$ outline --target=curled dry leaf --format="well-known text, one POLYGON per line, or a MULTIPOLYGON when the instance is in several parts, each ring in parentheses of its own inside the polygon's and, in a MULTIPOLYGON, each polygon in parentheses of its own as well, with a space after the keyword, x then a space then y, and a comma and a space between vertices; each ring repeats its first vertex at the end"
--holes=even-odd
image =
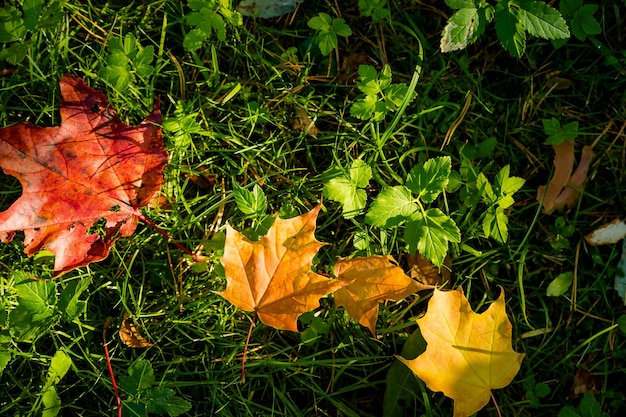
POLYGON ((223 256, 221 262, 224 267, 227 283, 226 290, 217 293, 242 310, 255 311, 262 322, 279 330, 285 329, 297 332, 297 318, 302 314, 318 307, 320 298, 345 285, 343 282, 326 278, 310 270, 313 258, 323 243, 317 241, 314 235, 316 221, 321 204, 309 212, 291 219, 283 219, 277 218, 266 235, 257 241, 253 242, 227 224, 226 231, 226 239, 223 256))
POLYGON ((512 326, 507 316, 503 288, 500 297, 490 305, 488 309, 480 314, 473 312, 461 289, 453 291, 443 291, 435 290, 429 302, 426 314, 416 321, 427 344, 426 351, 411 361, 401 357, 397 358, 412 370, 431 390, 443 392, 446 396, 454 400, 454 417, 468 417, 484 407, 490 400, 491 389, 498 389, 509 385, 519 370, 524 355, 514 351, 512 347, 512 326))
POLYGON ((22 195, 5 211, 0 213, 0 242, 10 242, 17 230, 24 230, 25 253, 30 257, 45 248, 55 255, 54 273, 58 276, 68 271, 106 258, 116 239, 132 235, 141 216, 138 208, 148 204, 163 182, 162 171, 168 159, 161 136, 161 117, 157 103, 149 116, 137 127, 126 126, 118 118, 103 94, 88 87, 81 79, 67 74, 60 81, 62 99, 60 108, 61 126, 44 128, 23 122, 0 130, 0 165, 6 174, 16 177, 22 185, 22 195), (101 234, 91 233, 90 229, 101 219, 105 220, 101 234))
POLYGON ((547 186, 538 186, 537 201, 543 205, 543 209, 545 213, 550 213, 555 210, 561 210, 565 208, 573 208, 578 201, 581 189, 587 177, 589 166, 593 158, 593 150, 591 146, 585 146, 582 152, 581 159, 575 172, 572 173, 574 165, 574 141, 568 140, 558 144, 553 144, 552 146, 555 152, 554 164, 555 168, 554 174, 547 186))
POLYGON ((372 335, 376 336, 376 324, 378 313, 378 303, 385 300, 396 301, 401 300, 418 291, 423 290, 433 289, 433 286, 421 284, 409 278, 390 256, 372 256, 338 260, 333 271, 340 281, 345 282, 346 286, 335 291, 333 295, 335 303, 338 307, 343 306, 349 315, 371 331, 372 335))
POLYGON ((119 330, 119 336, 121 341, 127 346, 131 348, 143 348, 153 346, 153 344, 143 338, 138 332, 133 322, 132 316, 129 313, 125 312, 123 316, 123 320, 119 330))

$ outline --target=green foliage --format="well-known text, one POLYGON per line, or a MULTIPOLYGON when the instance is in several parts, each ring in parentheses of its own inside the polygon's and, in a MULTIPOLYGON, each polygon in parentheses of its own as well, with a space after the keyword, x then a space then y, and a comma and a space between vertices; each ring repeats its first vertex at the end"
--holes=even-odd
POLYGON ((128 368, 128 376, 121 376, 119 379, 119 385, 122 390, 129 394, 129 398, 122 400, 122 406, 125 411, 124 415, 140 417, 146 417, 149 413, 166 414, 173 417, 181 415, 185 413, 191 409, 191 404, 187 401, 175 395, 175 391, 163 385, 163 382, 159 383, 156 382, 153 369, 151 363, 146 360, 137 360, 128 368))
POLYGON ((0 50, 0 61, 6 61, 11 64, 15 65, 23 61, 34 41, 34 37, 42 30, 55 28, 61 22, 63 15, 64 0, 52 0, 47 3, 43 0, 24 0, 22 12, 14 6, 8 5, 0 8, 0 44, 4 44, 0 50))
POLYGON ((375 199, 366 215, 365 220, 368 224, 385 229, 405 224, 405 231, 404 236, 409 252, 413 254, 417 251, 440 268, 448 250, 448 242, 460 243, 460 231, 452 219, 437 208, 426 209, 425 204, 432 203, 444 190, 448 182, 451 169, 451 157, 436 157, 413 167, 409 174, 405 185, 391 187, 383 189, 375 199))
POLYGON ((568 291, 572 284, 574 275, 572 271, 568 271, 560 274, 555 278, 551 281, 546 290, 546 296, 556 297, 560 296, 564 294, 568 291))
POLYGON ((119 92, 124 92, 131 84, 140 80, 143 84, 147 84, 147 80, 154 72, 154 68, 151 64, 154 58, 154 49, 152 45, 142 47, 133 34, 129 33, 123 38, 110 38, 107 44, 109 51, 109 55, 104 59, 107 65, 100 70, 99 75, 106 82, 119 92))
POLYGON ((526 34, 545 39, 567 39, 570 35, 566 22, 560 12, 542 1, 536 0, 523 0, 517 1, 497 0, 495 7, 490 4, 485 0, 446 0, 448 6, 457 10, 450 18, 443 32, 440 47, 442 52, 447 52, 464 49, 468 45, 474 42, 483 34, 488 23, 495 19, 495 27, 497 36, 503 47, 514 56, 519 58, 524 54, 526 47, 526 34))
POLYGON ((543 119, 542 121, 544 133, 548 135, 545 144, 556 145, 568 140, 573 140, 579 135, 578 128, 579 124, 578 121, 574 121, 561 126, 560 122, 555 117, 550 119, 543 119))
POLYGON ((240 13, 232 10, 229 0, 190 0, 188 5, 193 11, 186 16, 186 23, 194 28, 186 34, 183 43, 184 48, 189 51, 195 51, 201 48, 205 41, 215 36, 219 41, 226 41, 226 34, 227 24, 234 26, 241 26, 243 21, 240 13))
POLYGON ((485 237, 491 237, 501 243, 505 243, 508 239, 508 219, 505 210, 510 208, 514 203, 513 194, 519 190, 526 181, 519 177, 509 177, 510 167, 506 164, 495 177, 493 186, 482 172, 477 175, 476 182, 476 187, 482 200, 487 206, 487 210, 485 211, 482 224, 485 237))
POLYGON ((587 36, 601 34, 602 30, 600 24, 593 16, 599 7, 597 4, 583 4, 583 0, 560 0, 559 7, 562 14, 568 21, 573 35, 581 41, 585 41, 587 36))
POLYGON ((341 203, 344 219, 352 218, 359 214, 365 207, 367 195, 364 189, 367 187, 372 177, 372 169, 363 160, 355 159, 349 168, 345 169, 333 167, 327 171, 322 175, 322 179, 325 183, 323 190, 324 196, 329 199, 341 203))
POLYGON ((265 215, 267 208, 267 198, 258 184, 254 185, 252 190, 249 190, 238 185, 239 184, 234 183, 233 196, 238 209, 243 213, 246 218, 255 219, 259 219, 265 215))
POLYGON ((71 357, 65 352, 59 349, 52 358, 50 364, 45 382, 43 386, 41 395, 44 408, 42 415, 42 417, 55 417, 61 409, 61 400, 58 395, 56 388, 56 386, 69 370, 72 364, 71 357))
POLYGON ((367 65, 360 65, 358 72, 360 78, 357 87, 361 92, 365 94, 365 98, 357 100, 350 108, 350 114, 362 120, 370 119, 374 121, 382 121, 388 113, 396 111, 402 104, 408 92, 408 87, 404 84, 392 84, 392 73, 389 65, 385 65, 379 73, 373 66, 367 65))
POLYGON ((575 408, 571 406, 567 406, 560 410, 558 417, 609 417, 609 414, 603 412, 601 405, 597 401, 593 394, 589 390, 583 397, 579 405, 575 408))
POLYGON ((371 17, 373 22, 379 22, 390 17, 390 12, 388 8, 388 0, 359 0, 358 3, 359 9, 361 16, 371 17))
POLYGON ((316 16, 310 18, 307 23, 309 27, 317 32, 313 39, 314 43, 318 46, 322 54, 327 55, 333 50, 338 47, 338 36, 342 36, 347 37, 352 35, 352 31, 342 18, 333 18, 325 13, 321 12, 316 16))

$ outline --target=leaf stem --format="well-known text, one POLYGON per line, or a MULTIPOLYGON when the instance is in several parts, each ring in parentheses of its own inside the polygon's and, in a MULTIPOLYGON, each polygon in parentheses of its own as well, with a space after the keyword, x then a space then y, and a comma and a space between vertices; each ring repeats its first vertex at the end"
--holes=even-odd
POLYGON ((106 333, 109 326, 112 322, 114 318, 110 317, 106 319, 103 329, 103 345, 105 356, 106 361, 112 384, 117 404, 118 417, 122 417, 122 410, 121 399, 119 395, 113 370, 109 354, 107 342, 106 337, 106 333))
POLYGON ((257 312, 255 311, 253 318, 251 322, 246 340, 242 359, 242 366, 241 368, 242 372, 241 379, 242 383, 245 382, 245 362, 246 360, 249 343, 251 336, 252 330, 257 317, 257 312))
POLYGON ((201 262, 201 259, 199 255, 194 253, 190 250, 179 243, 173 239, 171 235, 164 230, 159 227, 154 223, 142 214, 138 212, 136 214, 139 220, 140 220, 152 228, 157 232, 168 239, 171 243, 183 252, 188 255, 196 262, 201 262))

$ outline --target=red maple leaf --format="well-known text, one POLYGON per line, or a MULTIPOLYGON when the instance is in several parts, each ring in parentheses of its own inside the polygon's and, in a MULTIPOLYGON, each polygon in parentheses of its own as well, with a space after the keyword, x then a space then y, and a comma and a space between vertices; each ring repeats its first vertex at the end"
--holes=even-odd
POLYGON ((157 101, 151 114, 137 127, 125 126, 109 106, 104 94, 89 87, 80 79, 67 74, 60 81, 62 99, 60 107, 61 125, 57 127, 39 127, 26 122, 0 129, 0 166, 6 174, 16 177, 22 185, 22 195, 5 211, 0 213, 0 241, 10 242, 17 230, 24 230, 25 253, 30 257, 44 248, 55 254, 54 273, 58 276, 68 271, 106 258, 116 238, 131 236, 141 216, 137 208, 146 205, 163 183, 162 171, 168 159, 161 137, 161 117, 157 101), (91 233, 90 229, 100 218, 105 220, 103 234, 91 233))

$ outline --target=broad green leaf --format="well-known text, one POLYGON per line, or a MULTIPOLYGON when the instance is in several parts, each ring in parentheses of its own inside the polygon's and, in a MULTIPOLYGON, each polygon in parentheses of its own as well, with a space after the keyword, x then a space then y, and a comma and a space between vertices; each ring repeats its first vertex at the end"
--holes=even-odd
POLYGON ((561 0, 559 3, 559 8, 562 14, 567 17, 572 17, 577 10, 582 6, 584 0, 561 0))
POLYGON ((331 16, 322 12, 308 20, 307 25, 312 29, 320 31, 329 32, 332 27, 332 20, 331 16))
POLYGON ((37 28, 38 24, 39 18, 42 12, 42 0, 24 0, 23 7, 24 26, 29 30, 33 30, 37 28))
POLYGON ((362 188, 366 187, 372 177, 372 173, 371 168, 363 161, 359 159, 353 161, 351 166, 347 173, 342 173, 328 180, 324 186, 323 190, 324 196, 334 201, 338 201, 343 205, 344 218, 351 218, 357 215, 366 206, 366 193, 362 188))
POLYGON ((133 400, 126 400, 122 401, 123 417, 148 417, 147 406, 144 400, 139 400, 135 399, 133 400))
POLYGON ((492 206, 487 209, 483 223, 483 231, 486 237, 491 237, 501 243, 506 243, 508 236, 508 219, 503 208, 499 206, 495 207, 492 206))
POLYGON ((188 51, 194 51, 200 48, 207 37, 205 33, 199 29, 195 28, 188 32, 185 36, 183 43, 183 47, 188 51))
POLYGON ((265 214, 267 207, 267 199, 261 188, 256 183, 251 191, 238 185, 235 182, 233 192, 235 202, 239 210, 248 218, 259 218, 265 214))
POLYGON ((492 186, 484 174, 481 171, 476 178, 476 187, 481 197, 486 204, 491 205, 495 204, 497 200, 497 197, 493 190, 492 186))
POLYGON ((471 0, 445 0, 445 2, 450 8, 455 9, 476 8, 477 6, 475 1, 471 0))
POLYGON ((524 185, 525 181, 523 178, 517 177, 510 177, 510 166, 506 164, 499 172, 496 176, 494 182, 494 186, 496 193, 500 196, 510 196, 516 192, 524 185))
MULTIPOLYGON (((7 351, 0 351, 0 375, 1 377, 3 371, 6 367, 10 361, 12 357, 11 355, 12 354, 7 351)), ((4 346, 0 348, 4 349, 4 346)))
POLYGON ((381 90, 384 90, 391 85, 392 78, 392 74, 391 67, 387 64, 385 64, 378 75, 378 82, 381 90))
POLYGON ((574 121, 561 126, 560 122, 554 117, 550 119, 542 119, 542 122, 544 133, 548 135, 545 144, 557 145, 567 140, 574 140, 578 135, 578 121, 574 121))
POLYGON ((526 44, 526 36, 523 25, 516 12, 508 7, 508 2, 501 1, 496 4, 495 13, 495 26, 497 36, 503 47, 513 56, 518 58, 522 56, 525 50, 526 44))
POLYGON ((445 188, 448 182, 451 169, 451 158, 447 156, 429 159, 423 164, 415 165, 408 175, 406 186, 417 195, 423 201, 427 203, 432 203, 445 188))
POLYGON ((350 107, 350 114, 353 116, 363 120, 369 119, 373 114, 379 99, 375 96, 371 95, 367 95, 365 98, 357 101, 350 107))
POLYGON ((152 387, 145 393, 147 398, 147 409, 149 413, 166 414, 172 417, 176 417, 185 413, 191 409, 191 404, 187 401, 175 396, 175 392, 171 389, 163 387, 152 387))
POLYGON ((315 40, 319 48, 322 55, 327 55, 338 46, 338 41, 337 36, 333 31, 327 32, 322 31, 315 36, 315 40))
POLYGON ((525 28, 531 35, 546 39, 564 39, 569 38, 570 34, 566 21, 558 11, 544 2, 536 0, 523 0, 519 2, 520 10, 519 14, 525 28))
POLYGON ((581 7, 575 12, 570 22, 570 25, 573 33, 579 40, 584 41, 588 35, 594 35, 602 33, 602 29, 599 22, 592 16, 597 10, 599 6, 595 4, 589 4, 581 7))
POLYGON ((423 215, 417 211, 406 224, 405 233, 405 239, 409 247, 409 252, 412 253, 418 252, 438 267, 442 266, 448 250, 448 243, 453 242, 457 243, 460 242, 460 232, 454 221, 437 208, 430 208, 423 215))
POLYGON ((569 271, 560 274, 555 278, 551 281, 547 288, 546 293, 547 296, 556 297, 560 296, 566 293, 572 284, 573 280, 573 272, 569 271))
POLYGON ((365 94, 369 96, 375 96, 382 91, 380 85, 378 78, 378 74, 376 70, 373 66, 369 65, 360 65, 358 70, 359 78, 359 82, 357 82, 357 88, 365 94))
POLYGON ((387 107, 388 110, 393 111, 397 110, 403 102, 408 92, 408 87, 404 84, 394 84, 386 88, 384 94, 385 102, 389 104, 387 107))
POLYGON ((25 273, 15 272, 15 289, 19 301, 19 305, 29 311, 32 315, 32 321, 40 321, 52 316, 54 313, 57 300, 56 291, 56 284, 50 280, 40 280, 32 279, 25 273))
POLYGON ((474 34, 475 24, 479 20, 478 9, 474 8, 462 8, 456 12, 449 18, 448 22, 443 31, 440 43, 440 48, 441 52, 449 52, 463 49, 470 43, 470 39, 475 40, 474 34))
POLYGON ((61 409, 61 401, 54 386, 50 386, 43 391, 41 396, 42 402, 44 408, 41 415, 43 417, 56 417, 61 409))
POLYGON ((12 6, 5 7, 0 7, 0 43, 9 43, 23 38, 27 31, 23 21, 19 10, 12 6))
POLYGON ((83 279, 81 280, 75 280, 71 282, 64 288, 59 297, 58 310, 62 312, 62 319, 67 322, 71 322, 82 314, 85 310, 86 306, 86 302, 79 299, 82 292, 86 290, 89 285, 89 279, 83 279))
POLYGON ((403 186, 395 186, 381 191, 372 204, 365 217, 367 223, 377 227, 384 228, 395 226, 399 224, 413 214, 419 208, 415 202, 410 190, 403 186))
POLYGON ((352 32, 349 26, 345 23, 344 19, 339 18, 335 18, 332 22, 332 32, 339 36, 347 37, 352 35, 352 32))
POLYGON ((145 360, 138 360, 133 364, 132 364, 128 370, 128 376, 122 375, 119 379, 119 384, 121 388, 129 394, 135 394, 139 391, 149 388, 154 384, 155 379, 152 367, 149 361, 145 360))
POLYGON ((125 53, 116 51, 108 55, 105 59, 106 64, 109 66, 117 66, 125 68, 127 67, 130 61, 128 57, 125 53))
POLYGON ((62 350, 57 350, 52 358, 47 374, 46 381, 44 388, 58 384, 62 378, 66 375, 72 364, 72 361, 70 356, 62 350))

